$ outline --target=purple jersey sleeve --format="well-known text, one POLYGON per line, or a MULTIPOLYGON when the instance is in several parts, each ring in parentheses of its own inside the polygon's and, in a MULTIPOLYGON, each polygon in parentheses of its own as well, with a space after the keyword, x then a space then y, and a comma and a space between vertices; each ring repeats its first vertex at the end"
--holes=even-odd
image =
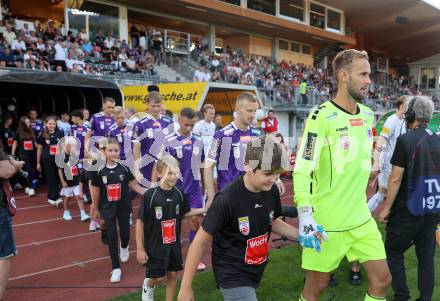
POLYGON ((221 149, 221 145, 223 136, 223 131, 221 130, 219 131, 217 131, 214 136, 212 142, 211 147, 208 154, 207 155, 206 161, 217 163, 219 159, 221 149))

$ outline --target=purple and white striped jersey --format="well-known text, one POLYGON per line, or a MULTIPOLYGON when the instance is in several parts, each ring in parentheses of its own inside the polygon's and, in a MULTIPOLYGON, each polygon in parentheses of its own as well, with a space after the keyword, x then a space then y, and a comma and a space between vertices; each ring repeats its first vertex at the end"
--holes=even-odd
POLYGON ((244 174, 244 162, 247 144, 251 139, 253 137, 262 135, 261 130, 250 125, 246 131, 242 131, 236 127, 234 123, 231 123, 215 133, 213 140, 212 145, 206 160, 217 164, 218 177, 217 181, 219 191, 230 182, 234 180, 243 174, 244 174))

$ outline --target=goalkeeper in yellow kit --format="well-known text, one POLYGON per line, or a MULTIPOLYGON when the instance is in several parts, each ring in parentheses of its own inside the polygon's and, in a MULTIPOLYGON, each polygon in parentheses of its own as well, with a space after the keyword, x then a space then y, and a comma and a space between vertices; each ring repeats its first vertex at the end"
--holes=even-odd
POLYGON ((360 103, 366 96, 371 82, 369 76, 371 72, 367 53, 349 49, 338 53, 333 62, 333 71, 338 83, 338 92, 334 100, 325 102, 311 112, 307 120, 303 138, 298 152, 294 174, 294 192, 299 215, 299 232, 300 242, 303 247, 302 266, 307 272, 306 282, 299 301, 319 301, 319 297, 328 285, 330 273, 337 268, 344 257, 351 261, 358 261, 364 265, 370 283, 364 301, 385 300, 386 292, 392 279, 387 264, 383 241, 375 221, 372 217, 367 205, 366 190, 371 169, 371 155, 373 140, 372 128, 374 121, 374 116, 371 110, 360 103))

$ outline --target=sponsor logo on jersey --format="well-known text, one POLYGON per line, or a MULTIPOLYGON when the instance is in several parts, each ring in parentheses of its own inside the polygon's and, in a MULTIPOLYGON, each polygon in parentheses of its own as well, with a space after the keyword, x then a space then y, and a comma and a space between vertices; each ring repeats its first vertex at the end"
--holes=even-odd
POLYGON ((307 138, 305 148, 303 154, 303 159, 308 160, 313 160, 313 155, 317 138, 317 135, 318 134, 309 132, 307 135, 307 138))
POLYGON ((245 256, 245 263, 252 265, 259 265, 267 261, 269 247, 268 249, 268 233, 261 235, 248 240, 247 241, 247 246, 245 256))
POLYGON ((337 132, 344 131, 348 131, 348 127, 346 125, 345 127, 337 128, 336 130, 337 132))
POLYGON ((238 218, 239 226, 239 231, 244 235, 249 235, 250 231, 250 224, 248 216, 244 216, 246 217, 240 217, 238 218))
POLYGON ((352 127, 353 126, 362 126, 364 125, 364 121, 360 118, 356 118, 358 119, 350 119, 349 121, 352 127))
POLYGON ((162 211, 162 207, 158 206, 159 207, 155 207, 155 212, 156 218, 160 220, 161 218, 162 220, 163 215, 162 211))
POLYGON ((119 201, 121 198, 121 184, 117 183, 119 184, 111 184, 107 185, 107 195, 108 201, 113 202, 119 201))
POLYGON ((72 176, 77 176, 79 173, 78 167, 75 165, 70 168, 70 169, 72 176))
POLYGON ((176 241, 176 219, 172 219, 172 220, 163 221, 161 222, 162 236, 163 240, 163 244, 169 244, 176 241))
POLYGON ((49 147, 50 155, 56 155, 57 153, 57 145, 50 145, 49 147))
POLYGON ((27 151, 29 151, 33 150, 33 141, 31 140, 27 140, 23 142, 23 149, 27 151))
POLYGON ((336 118, 337 116, 337 112, 334 112, 325 118, 328 120, 332 120, 336 118))

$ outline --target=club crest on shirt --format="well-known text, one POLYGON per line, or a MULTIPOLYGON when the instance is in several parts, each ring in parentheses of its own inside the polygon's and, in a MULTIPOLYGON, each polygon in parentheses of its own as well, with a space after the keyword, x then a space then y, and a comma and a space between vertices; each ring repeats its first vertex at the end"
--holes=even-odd
POLYGON ((121 182, 124 181, 124 175, 122 174, 120 175, 119 176, 121 182))
POLYGON ((350 140, 348 135, 341 135, 340 138, 340 145, 343 150, 348 150, 350 147, 350 140))
POLYGON ((239 231, 244 235, 249 235, 250 231, 250 224, 248 216, 244 216, 246 217, 240 217, 238 218, 239 226, 239 231))
POLYGON ((161 218, 162 220, 163 215, 162 211, 162 207, 160 206, 156 207, 155 208, 155 212, 156 218, 160 220, 161 218))
POLYGON ((104 184, 107 184, 107 176, 102 176, 102 180, 104 184))
POLYGON ((198 147, 194 146, 193 150, 193 154, 197 156, 197 154, 198 156, 200 151, 198 147))

